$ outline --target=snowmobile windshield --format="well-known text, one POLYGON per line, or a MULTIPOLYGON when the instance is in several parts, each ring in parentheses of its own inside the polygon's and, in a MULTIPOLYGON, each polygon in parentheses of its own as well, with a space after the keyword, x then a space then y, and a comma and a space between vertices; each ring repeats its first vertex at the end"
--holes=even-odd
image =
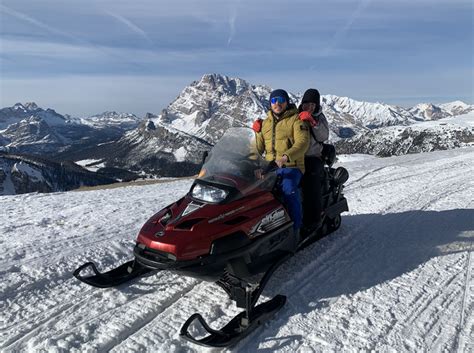
POLYGON ((269 163, 257 152, 255 134, 251 128, 240 127, 238 128, 230 128, 226 132, 212 149, 207 157, 199 175, 198 179, 210 184, 214 184, 218 187, 219 184, 229 187, 236 188, 241 194, 245 195, 256 190, 271 190, 274 184, 276 178, 275 173, 265 173, 263 177, 259 177, 260 172, 268 171, 269 167, 269 163))

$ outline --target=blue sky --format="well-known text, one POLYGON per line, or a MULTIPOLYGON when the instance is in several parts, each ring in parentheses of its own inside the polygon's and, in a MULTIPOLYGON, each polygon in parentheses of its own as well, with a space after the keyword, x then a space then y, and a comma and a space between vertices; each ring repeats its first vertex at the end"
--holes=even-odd
POLYGON ((372 102, 379 101, 408 107, 421 102, 441 103, 459 99, 472 104, 473 99, 473 2, 469 0, 329 0, 260 1, 256 0, 225 1, 221 0, 76 0, 0 0, 0 107, 9 106, 17 102, 35 101, 41 106, 78 116, 89 115, 107 110, 131 112, 141 116, 146 112, 158 113, 170 103, 185 86, 207 73, 218 73, 299 93, 310 87, 318 88, 322 94, 334 94, 372 102))

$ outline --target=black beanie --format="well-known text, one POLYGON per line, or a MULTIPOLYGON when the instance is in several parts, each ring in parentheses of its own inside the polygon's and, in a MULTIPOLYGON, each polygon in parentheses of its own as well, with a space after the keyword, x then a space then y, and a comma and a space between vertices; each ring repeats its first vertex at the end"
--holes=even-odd
POLYGON ((271 104, 271 99, 278 96, 283 97, 285 98, 288 104, 290 104, 290 99, 288 94, 285 90, 281 89, 276 89, 271 92, 269 100, 271 104))
POLYGON ((320 108, 320 94, 318 90, 310 88, 311 89, 306 90, 306 91, 303 96, 301 104, 308 103, 316 103, 316 113, 320 108))

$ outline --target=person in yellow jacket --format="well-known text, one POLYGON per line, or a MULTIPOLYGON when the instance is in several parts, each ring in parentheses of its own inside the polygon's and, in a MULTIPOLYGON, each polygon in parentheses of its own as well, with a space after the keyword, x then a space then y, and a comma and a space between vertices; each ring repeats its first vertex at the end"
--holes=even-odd
POLYGON ((282 179, 281 187, 289 214, 294 223, 294 230, 298 231, 302 223, 302 210, 300 194, 298 189, 304 170, 304 157, 310 142, 308 125, 298 117, 298 111, 295 105, 291 103, 288 93, 284 90, 278 89, 271 92, 269 101, 272 108, 268 111, 267 116, 261 123, 261 129, 257 128, 254 123, 254 129, 256 132, 256 143, 259 153, 264 154, 267 161, 275 161, 279 168, 276 174, 281 175, 282 179))

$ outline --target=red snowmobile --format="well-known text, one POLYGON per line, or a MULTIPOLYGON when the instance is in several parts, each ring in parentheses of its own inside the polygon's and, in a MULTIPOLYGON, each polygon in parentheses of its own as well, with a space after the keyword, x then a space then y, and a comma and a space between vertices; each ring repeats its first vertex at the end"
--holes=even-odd
POLYGON ((348 179, 348 172, 342 167, 335 169, 331 167, 335 160, 335 151, 332 145, 325 145, 325 178, 323 182, 323 199, 324 213, 322 227, 303 238, 293 231, 293 224, 282 201, 275 164, 264 160, 256 150, 254 131, 246 128, 230 128, 213 148, 206 158, 201 171, 187 195, 158 212, 147 221, 139 232, 134 250, 134 259, 106 273, 100 273, 94 264, 89 261, 74 272, 75 277, 92 286, 105 288, 119 285, 153 270, 168 270, 215 283, 225 290, 238 307, 246 309, 219 330, 212 329, 200 314, 194 314, 185 322, 180 332, 181 337, 198 344, 206 346, 221 347, 233 345, 275 314, 285 304, 286 296, 278 295, 268 301, 255 306, 264 287, 277 267, 302 248, 337 229, 341 223, 341 213, 349 209, 343 193, 343 185, 348 179), (191 335, 188 329, 195 320, 200 323, 209 335, 199 339, 191 335), (83 275, 87 268, 93 271, 93 275, 83 275))

